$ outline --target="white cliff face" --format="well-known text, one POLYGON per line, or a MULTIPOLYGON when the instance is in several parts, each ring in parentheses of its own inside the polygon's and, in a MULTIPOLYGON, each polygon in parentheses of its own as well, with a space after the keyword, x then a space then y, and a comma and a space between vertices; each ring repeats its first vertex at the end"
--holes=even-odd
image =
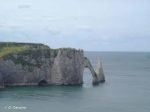
POLYGON ((50 69, 47 68, 51 68, 49 67, 51 66, 44 64, 40 67, 35 67, 27 66, 29 65, 23 66, 22 64, 18 64, 16 65, 12 60, 8 60, 6 61, 0 61, 0 71, 3 77, 4 83, 7 86, 13 86, 18 85, 16 86, 31 85, 37 85, 39 81, 43 79, 47 79, 47 77, 50 73, 50 69))
POLYGON ((99 82, 105 82, 105 78, 103 70, 102 62, 99 61, 97 65, 96 73, 98 78, 99 82))
POLYGON ((7 43, 7 49, 10 51, 8 52, 3 51, 4 48, 6 50, 4 42, 3 45, 0 44, 1 49, 0 54, 0 88, 2 88, 5 86, 20 86, 41 85, 79 85, 83 83, 83 76, 84 68, 87 67, 90 69, 93 77, 94 82, 99 82, 97 75, 88 59, 84 57, 84 54, 82 50, 78 50, 69 48, 55 49, 55 50, 41 44, 23 44, 19 43, 19 44, 15 43, 15 47, 11 42, 11 44, 7 43), (23 50, 19 50, 17 49, 22 49, 23 47, 23 50), (10 48, 12 50, 9 50, 9 46, 10 48))
POLYGON ((81 84, 83 83, 83 78, 84 62, 84 58, 83 51, 72 49, 60 49, 58 52, 58 54, 55 59, 54 62, 53 67, 52 65, 51 80, 52 84, 64 85, 81 84))

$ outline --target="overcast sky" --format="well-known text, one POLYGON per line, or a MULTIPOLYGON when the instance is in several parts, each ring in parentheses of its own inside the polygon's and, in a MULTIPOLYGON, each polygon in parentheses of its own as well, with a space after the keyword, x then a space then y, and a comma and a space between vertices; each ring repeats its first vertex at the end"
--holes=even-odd
POLYGON ((90 51, 150 51, 150 0, 0 0, 0 41, 30 42, 43 43, 48 45, 53 48, 66 47, 72 47, 79 48, 90 51))

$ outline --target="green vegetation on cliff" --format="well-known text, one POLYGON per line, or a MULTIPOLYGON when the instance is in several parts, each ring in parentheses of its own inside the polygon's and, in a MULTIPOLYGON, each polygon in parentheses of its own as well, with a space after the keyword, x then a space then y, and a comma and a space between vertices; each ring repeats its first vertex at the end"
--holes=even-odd
POLYGON ((19 43, 0 43, 0 60, 10 60, 14 62, 16 64, 20 64, 24 66, 32 66, 41 67, 39 66, 43 63, 44 59, 50 59, 50 48, 44 45, 40 44, 35 44, 19 43))
POLYGON ((39 67, 43 64, 41 63, 48 63, 50 65, 54 62, 54 58, 58 55, 58 51, 60 50, 74 52, 76 51, 76 49, 68 48, 52 49, 51 50, 48 46, 41 44, 25 43, 19 43, 7 42, 9 43, 4 42, 0 42, 0 60, 4 60, 5 61, 10 60, 14 62, 16 64, 20 64, 24 66, 33 67, 39 67))
POLYGON ((0 59, 4 59, 10 55, 17 54, 25 51, 29 49, 29 46, 14 46, 10 47, 4 47, 0 48, 0 59))

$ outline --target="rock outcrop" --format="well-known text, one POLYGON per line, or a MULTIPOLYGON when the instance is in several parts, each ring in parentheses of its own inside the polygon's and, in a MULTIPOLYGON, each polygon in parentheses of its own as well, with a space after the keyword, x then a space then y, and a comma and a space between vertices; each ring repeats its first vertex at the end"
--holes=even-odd
MULTIPOLYGON (((90 69, 93 77, 93 84, 96 84, 105 80, 104 77, 99 77, 95 71, 94 70, 89 60, 86 58, 84 56, 83 50, 78 50, 70 48, 50 49, 48 46, 41 44, 17 43, 0 43, 0 88, 4 88, 4 86, 18 86, 43 85, 79 85, 83 83, 83 76, 84 68, 87 67, 90 69)), ((98 74, 100 74, 101 69, 100 68, 98 74)))
POLYGON ((99 61, 97 65, 96 74, 98 78, 98 81, 101 82, 105 82, 105 76, 103 70, 102 62, 99 61))
POLYGON ((3 88, 4 88, 4 82, 2 74, 0 72, 0 89, 3 88))
POLYGON ((84 67, 89 68, 89 69, 91 72, 93 79, 93 85, 96 85, 100 83, 101 82, 105 82, 105 78, 102 66, 102 62, 101 65, 99 61, 97 66, 96 73, 88 58, 86 56, 84 59, 84 67))

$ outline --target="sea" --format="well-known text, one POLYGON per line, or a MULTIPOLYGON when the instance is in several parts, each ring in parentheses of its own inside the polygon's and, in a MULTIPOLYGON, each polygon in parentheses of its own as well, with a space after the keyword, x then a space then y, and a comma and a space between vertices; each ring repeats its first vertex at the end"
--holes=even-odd
POLYGON ((87 56, 90 60, 95 69, 99 59, 102 63, 104 72, 106 78, 106 82, 98 85, 99 86, 92 86, 92 76, 89 70, 85 68, 84 75, 84 84, 81 86, 57 86, 35 87, 9 87, 4 89, 0 91, 0 112, 150 112, 150 52, 85 52, 85 56, 87 56))

